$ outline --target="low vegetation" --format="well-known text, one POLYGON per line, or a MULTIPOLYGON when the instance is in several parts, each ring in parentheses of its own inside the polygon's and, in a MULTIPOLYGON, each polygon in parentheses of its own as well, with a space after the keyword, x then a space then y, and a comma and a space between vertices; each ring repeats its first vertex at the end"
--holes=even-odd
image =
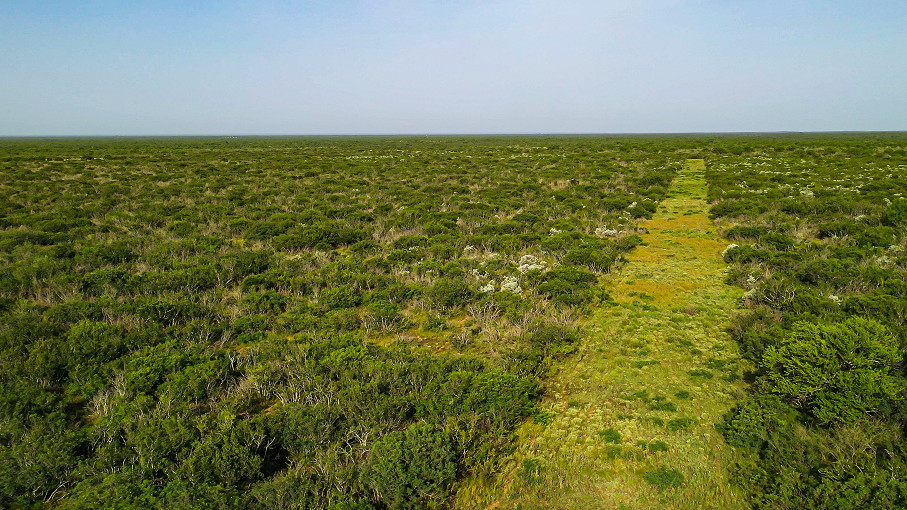
POLYGON ((507 138, 351 139, 270 139, 6 140, 0 147, 0 506, 255 508, 416 508, 444 506, 464 475, 489 471, 500 454, 511 448, 513 427, 537 412, 542 380, 579 342, 578 320, 590 306, 609 299, 597 282, 637 243, 636 220, 652 213, 679 165, 668 149, 630 139, 507 138))
POLYGON ((603 492, 623 507, 907 508, 907 393, 907 197, 907 137, 901 134, 852 135, 617 137, 244 138, 0 140, 0 508, 437 508, 493 504, 601 504, 603 492))
POLYGON ((719 257, 724 245, 706 213, 705 161, 690 158, 676 176, 653 218, 640 223, 643 243, 627 254, 628 263, 601 279, 612 300, 583 320, 587 334, 578 345, 576 354, 560 363, 561 370, 544 382, 547 391, 540 405, 544 419, 527 421, 518 430, 518 447, 499 470, 500 476, 490 481, 477 477, 460 486, 455 504, 459 508, 604 508, 747 509, 745 495, 729 483, 728 475, 737 455, 718 435, 713 425, 731 408, 745 385, 739 374, 749 367, 726 332, 742 292, 722 282, 726 264, 719 257), (527 463, 533 466, 532 477, 525 476, 527 463))
POLYGON ((902 508, 907 506, 907 452, 903 438, 907 417, 903 355, 907 342, 907 223, 903 220, 907 206, 907 142, 899 135, 860 138, 806 139, 797 141, 753 140, 735 153, 717 156, 709 171, 710 197, 717 202, 710 211, 733 242, 723 255, 733 265, 726 280, 746 290, 742 304, 746 310, 730 329, 745 355, 757 365, 748 398, 732 410, 719 427, 728 442, 747 454, 735 472, 735 481, 747 490, 755 508, 902 508))

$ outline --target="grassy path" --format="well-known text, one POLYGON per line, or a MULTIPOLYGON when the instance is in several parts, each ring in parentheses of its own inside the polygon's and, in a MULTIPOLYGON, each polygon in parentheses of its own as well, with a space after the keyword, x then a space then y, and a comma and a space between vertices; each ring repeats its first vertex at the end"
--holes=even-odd
POLYGON ((628 254, 629 263, 607 278, 606 285, 617 306, 602 307, 585 324, 590 333, 578 352, 550 383, 548 399, 542 404, 549 418, 545 424, 528 422, 520 430, 520 445, 504 475, 494 482, 472 481, 458 492, 457 508, 551 508, 606 509, 701 508, 731 509, 745 507, 740 495, 727 484, 728 468, 736 458, 713 428, 744 386, 739 376, 745 368, 732 341, 724 332, 742 292, 723 283, 725 265, 719 254, 727 244, 719 240, 715 229, 706 215, 704 161, 688 160, 653 219, 642 225, 650 232, 643 236, 646 244, 628 254))

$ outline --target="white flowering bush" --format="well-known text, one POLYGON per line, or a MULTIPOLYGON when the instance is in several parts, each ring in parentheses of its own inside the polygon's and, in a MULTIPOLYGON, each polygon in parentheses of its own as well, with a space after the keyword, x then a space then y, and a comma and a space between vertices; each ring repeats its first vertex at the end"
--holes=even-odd
POLYGON ((739 245, 735 243, 731 243, 721 252, 721 256, 726 259, 729 254, 735 249, 739 248, 739 245))

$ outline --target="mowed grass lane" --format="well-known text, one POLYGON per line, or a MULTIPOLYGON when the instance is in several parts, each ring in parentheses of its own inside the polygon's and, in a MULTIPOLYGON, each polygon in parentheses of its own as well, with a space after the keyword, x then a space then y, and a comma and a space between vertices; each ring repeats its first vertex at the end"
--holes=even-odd
POLYGON ((519 431, 518 449, 496 480, 470 480, 458 491, 457 508, 694 509, 708 508, 733 509, 746 507, 741 495, 728 483, 728 474, 736 456, 714 427, 745 387, 740 377, 747 368, 725 330, 737 308, 742 291, 723 283, 725 266, 720 255, 727 243, 719 239, 707 213, 704 160, 688 160, 653 219, 641 224, 648 230, 643 244, 627 255, 630 262, 608 277, 605 283, 615 303, 597 310, 586 322, 589 333, 576 354, 549 383, 543 418, 525 423, 519 431))

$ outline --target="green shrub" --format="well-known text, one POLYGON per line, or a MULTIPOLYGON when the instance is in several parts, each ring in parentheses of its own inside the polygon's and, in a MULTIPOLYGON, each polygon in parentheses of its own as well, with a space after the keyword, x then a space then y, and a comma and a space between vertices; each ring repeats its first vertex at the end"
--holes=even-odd
POLYGON ((768 228, 763 226, 736 225, 728 230, 725 234, 725 237, 732 240, 756 240, 760 237, 768 232, 768 228))
POLYGON ((902 226, 907 224, 907 200, 903 199, 899 199, 892 202, 887 208, 886 215, 887 220, 892 224, 896 226, 902 226))
POLYGON ((423 328, 427 331, 443 331, 448 329, 447 322, 442 318, 435 315, 429 315, 424 323, 423 328))
POLYGON ((450 493, 450 487, 456 477, 456 453, 451 446, 452 441, 445 433, 425 424, 414 424, 401 431, 391 432, 376 442, 371 452, 371 457, 365 477, 369 486, 388 507, 395 509, 409 509, 438 507, 444 502, 450 493))
POLYGON ((368 329, 374 330, 393 331, 401 329, 408 325, 408 321, 405 317, 401 315, 401 308, 397 305, 388 301, 373 301, 367 305, 364 317, 364 326, 368 329))
POLYGON ((322 324, 326 330, 331 331, 347 332, 356 330, 362 326, 362 322, 360 319, 359 312, 354 308, 342 308, 330 310, 324 315, 324 323, 322 324))
POLYGON ((190 298, 182 296, 169 300, 150 298, 141 298, 134 301, 131 307, 137 316, 168 326, 183 324, 199 319, 211 319, 215 314, 211 309, 190 298))
POLYGON ((885 226, 879 226, 875 227, 870 227, 866 228, 853 237, 856 245, 869 247, 872 246, 886 248, 895 242, 898 237, 898 232, 893 228, 885 226))
POLYGON ((457 228, 456 222, 449 220, 442 220, 438 221, 430 221, 423 226, 423 230, 427 236, 432 237, 444 234, 447 234, 455 232, 457 228))
POLYGON ((761 245, 781 251, 786 251, 791 249, 796 245, 796 241, 787 235, 776 232, 770 232, 762 235, 759 239, 761 245))
POLYGON ((821 239, 834 237, 851 236, 858 234, 865 228, 865 226, 851 221, 837 221, 835 222, 823 223, 819 225, 818 236, 821 239))
POLYGON ((770 431, 785 427, 792 413, 792 409, 782 402, 778 396, 769 394, 751 397, 739 403, 725 414, 721 423, 716 424, 716 429, 721 432, 726 442, 732 446, 749 449, 755 452, 760 451, 768 440, 770 431))
POLYGON ((253 481, 259 477, 262 459, 251 451, 247 445, 247 440, 237 431, 225 431, 210 436, 203 442, 199 443, 182 465, 181 474, 194 483, 201 483, 222 484, 226 486, 236 486, 253 481))
POLYGON ((890 373, 892 366, 902 360, 898 345, 885 328, 875 320, 855 317, 842 322, 831 324, 814 324, 800 322, 780 341, 780 345, 768 347, 763 356, 762 365, 771 384, 771 391, 782 395, 795 406, 807 410, 820 422, 838 422, 851 423, 866 417, 885 401, 896 397, 901 388, 890 373))
POLYGON ((73 365, 83 364, 101 364, 119 357, 123 352, 125 346, 123 339, 124 332, 122 326, 114 325, 103 322, 82 321, 72 327, 67 335, 67 347, 71 354, 68 361, 73 365))
POLYGON ((319 296, 318 301, 328 310, 356 307, 361 304, 363 300, 361 294, 353 287, 344 285, 323 290, 319 296))
POLYGON ((286 310, 288 301, 287 297, 273 290, 268 290, 263 292, 255 292, 249 294, 243 298, 243 303, 251 313, 262 314, 279 314, 286 310))
POLYGON ((808 263, 797 272, 797 276, 802 282, 814 285, 830 285, 834 287, 842 287, 848 284, 853 278, 855 273, 853 265, 837 259, 817 259, 808 263))
POLYGON ((745 199, 737 199, 735 200, 725 200, 715 205, 711 208, 710 215, 712 218, 725 217, 737 217, 745 215, 750 216, 758 215, 766 210, 765 206, 757 201, 745 199))
POLYGON ((611 252, 601 248, 586 247, 570 249, 561 260, 562 264, 580 266, 585 266, 594 271, 607 272, 610 268, 614 261, 614 256, 611 252))
POLYGON ((475 299, 477 296, 476 292, 464 281, 460 279, 442 278, 435 281, 427 290, 427 296, 437 305, 443 308, 457 308, 464 307, 475 299))
POLYGON ((238 334, 249 332, 266 331, 270 326, 271 322, 271 318, 265 315, 249 314, 240 317, 235 320, 233 324, 234 331, 238 334))
POLYGON ((430 245, 431 241, 428 237, 419 235, 405 235, 396 239, 392 244, 393 248, 400 250, 407 250, 415 248, 423 248, 430 245))
POLYGON ((595 299, 597 295, 590 283, 596 282, 598 278, 594 273, 572 266, 561 266, 540 274, 537 278, 542 282, 534 289, 540 294, 544 295, 557 302, 570 305, 582 305, 595 299))
POLYGON ((352 227, 336 221, 326 221, 315 223, 307 226, 295 228, 286 234, 276 236, 273 240, 274 246, 283 250, 290 250, 306 248, 313 248, 321 250, 329 250, 340 246, 354 244, 369 239, 370 235, 366 230, 352 227))
POLYGON ((176 221, 171 223, 167 226, 167 230, 176 236, 183 237, 187 237, 193 234, 196 230, 195 226, 188 222, 184 221, 176 221))
POLYGON ((546 355, 560 357, 575 350, 575 344, 579 341, 580 337, 577 331, 553 324, 545 324, 536 328, 529 334, 528 339, 530 345, 539 350, 546 355))

